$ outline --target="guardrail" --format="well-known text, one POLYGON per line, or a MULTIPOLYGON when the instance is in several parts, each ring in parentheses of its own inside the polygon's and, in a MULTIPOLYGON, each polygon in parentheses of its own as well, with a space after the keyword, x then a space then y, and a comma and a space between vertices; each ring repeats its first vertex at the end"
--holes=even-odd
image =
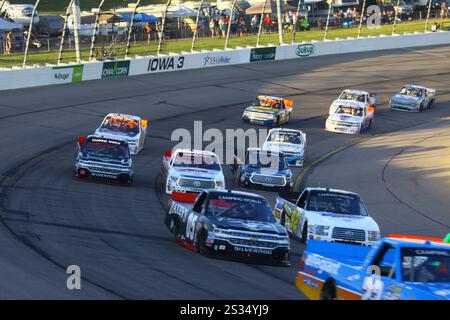
POLYGON ((166 72, 250 63, 262 61, 297 59, 326 55, 351 53, 436 45, 450 44, 450 32, 446 31, 387 36, 382 35, 377 37, 339 39, 327 41, 320 41, 303 42, 299 44, 259 47, 253 47, 174 54, 155 56, 137 56, 131 59, 112 61, 87 62, 82 64, 48 65, 44 67, 36 67, 5 69, 0 72, 0 90, 6 90, 57 84, 64 84, 83 81, 103 79, 109 79, 162 72, 166 72))

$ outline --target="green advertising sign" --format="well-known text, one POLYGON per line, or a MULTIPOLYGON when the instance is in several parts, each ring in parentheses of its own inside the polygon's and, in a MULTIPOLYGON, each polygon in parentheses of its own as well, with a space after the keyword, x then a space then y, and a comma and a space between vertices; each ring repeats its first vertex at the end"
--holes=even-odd
POLYGON ((264 61, 275 60, 276 52, 276 47, 266 47, 264 48, 255 48, 251 50, 250 58, 250 62, 264 61))
POLYGON ((129 60, 125 60, 123 61, 117 61, 105 62, 103 63, 102 78, 114 78, 119 77, 128 76, 130 67, 130 62, 129 60))
POLYGON ((53 73, 52 75, 54 84, 55 83, 65 83, 78 82, 82 81, 84 66, 85 65, 72 65, 74 66, 70 66, 54 67, 53 69, 53 73))

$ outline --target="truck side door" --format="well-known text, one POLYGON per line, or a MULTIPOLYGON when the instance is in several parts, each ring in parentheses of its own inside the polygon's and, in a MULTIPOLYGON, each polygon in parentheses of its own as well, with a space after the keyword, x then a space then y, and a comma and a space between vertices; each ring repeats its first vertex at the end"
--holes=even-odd
POLYGON ((384 296, 387 288, 392 288, 392 284, 398 283, 397 279, 398 275, 398 250, 393 246, 391 244, 385 243, 378 251, 368 268, 366 275, 363 281, 362 288, 363 293, 362 298, 364 300, 381 300, 384 296))
POLYGON ((194 245, 196 238, 200 218, 203 214, 204 205, 207 198, 208 194, 207 192, 203 191, 197 199, 192 209, 188 215, 184 224, 184 230, 180 230, 180 234, 184 235, 186 241, 194 245))

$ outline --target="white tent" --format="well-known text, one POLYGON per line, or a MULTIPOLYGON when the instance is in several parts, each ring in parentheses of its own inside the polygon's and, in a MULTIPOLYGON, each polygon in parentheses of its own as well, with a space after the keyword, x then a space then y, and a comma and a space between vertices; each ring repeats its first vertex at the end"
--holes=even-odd
POLYGON ((14 29, 18 29, 22 30, 24 28, 23 24, 16 23, 10 22, 0 18, 0 31, 10 31, 14 29))
MULTIPOLYGON (((167 18, 176 18, 193 17, 197 16, 198 11, 190 8, 183 5, 176 5, 172 6, 169 6, 167 13, 167 18)), ((147 13, 159 18, 162 17, 166 9, 166 5, 162 4, 158 5, 143 6, 139 8, 139 12, 147 13)))

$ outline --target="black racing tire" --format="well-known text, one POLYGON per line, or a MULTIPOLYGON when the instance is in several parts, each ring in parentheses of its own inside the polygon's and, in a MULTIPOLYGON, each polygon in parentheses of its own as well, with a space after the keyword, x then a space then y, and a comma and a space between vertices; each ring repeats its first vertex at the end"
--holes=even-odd
POLYGON ((177 240, 179 236, 179 224, 178 220, 176 220, 173 218, 172 217, 173 225, 172 232, 175 240, 177 240))
POLYGON ((205 245, 205 243, 206 237, 204 232, 200 233, 197 243, 197 248, 200 255, 204 256, 208 256, 208 250, 205 245))
POLYGON ((282 210, 280 217, 280 223, 284 228, 285 226, 285 214, 286 216, 285 210, 282 210))
POLYGON ((424 107, 423 102, 422 102, 419 108, 419 112, 423 111, 424 107))
POLYGON ((364 130, 363 124, 361 124, 359 129, 359 133, 361 134, 365 131, 364 130))
POLYGON ((320 296, 320 300, 334 300, 337 298, 336 289, 336 285, 334 280, 332 279, 328 279, 324 285, 321 291, 320 296))
POLYGON ((303 228, 302 233, 301 242, 305 244, 307 244, 308 228, 308 222, 306 221, 303 228))
POLYGON ((369 123, 368 130, 370 130, 372 128, 373 120, 372 118, 369 123))

